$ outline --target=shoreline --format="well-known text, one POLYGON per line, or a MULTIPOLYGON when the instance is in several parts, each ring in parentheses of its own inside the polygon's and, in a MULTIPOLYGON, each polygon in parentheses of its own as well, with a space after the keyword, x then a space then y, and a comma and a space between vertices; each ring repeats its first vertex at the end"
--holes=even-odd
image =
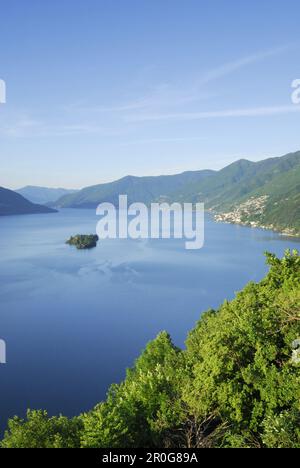
POLYGON ((213 216, 215 222, 220 223, 237 225, 245 227, 252 228, 261 229, 271 231, 280 235, 283 237, 288 237, 294 239, 300 239, 300 232, 293 232, 287 229, 288 230, 277 228, 272 225, 264 225, 257 222, 253 222, 249 221, 249 222, 229 220, 228 213, 221 213, 215 212, 211 210, 208 210, 213 216))

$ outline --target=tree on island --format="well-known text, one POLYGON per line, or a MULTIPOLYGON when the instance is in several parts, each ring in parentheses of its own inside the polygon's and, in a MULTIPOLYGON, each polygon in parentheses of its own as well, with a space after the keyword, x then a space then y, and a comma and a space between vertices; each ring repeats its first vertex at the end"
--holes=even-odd
POLYGON ((90 249, 96 247, 99 240, 99 237, 96 235, 77 235, 75 236, 70 238, 66 243, 69 245, 75 246, 76 248, 80 250, 85 249, 90 249))

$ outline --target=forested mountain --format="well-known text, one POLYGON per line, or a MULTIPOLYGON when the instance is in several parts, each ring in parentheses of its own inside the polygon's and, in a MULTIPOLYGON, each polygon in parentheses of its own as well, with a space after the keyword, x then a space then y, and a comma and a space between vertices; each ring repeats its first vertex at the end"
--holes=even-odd
POLYGON ((228 166, 216 173, 212 179, 203 181, 198 184, 190 185, 185 192, 175 194, 191 201, 203 200, 209 208, 224 209, 232 206, 232 204, 243 200, 255 193, 260 188, 268 185, 272 187, 272 181, 279 176, 288 172, 296 167, 300 167, 300 152, 284 156, 280 158, 272 158, 257 162, 253 162, 245 160, 240 160, 228 166))
POLYGON ((11 190, 0 187, 0 216, 14 215, 27 214, 52 213, 56 211, 48 207, 32 203, 19 194, 11 190))
MULTIPOLYGON (((289 234, 300 236, 300 152, 284 156, 284 157, 265 161, 269 163, 269 167, 260 167, 256 176, 237 185, 235 189, 224 194, 217 200, 208 200, 208 206, 221 214, 218 219, 247 225, 258 226, 274 229, 289 234)), ((259 166, 262 163, 255 163, 259 166)))
POLYGON ((42 411, 29 411, 26 420, 16 418, 10 421, 2 444, 3 448, 53 447, 116 448, 220 448, 300 448, 300 286, 300 257, 298 252, 287 251, 283 259, 267 254, 270 271, 260 283, 250 283, 230 302, 226 302, 217 310, 210 310, 202 315, 194 330, 188 335, 185 351, 175 347, 166 331, 161 333, 154 341, 150 342, 122 383, 111 387, 106 401, 99 404, 91 411, 73 419, 62 417, 48 418, 47 413, 42 411))
POLYGON ((178 175, 168 176, 138 177, 128 176, 114 182, 88 187, 72 195, 62 197, 56 204, 57 207, 88 208, 96 208, 99 203, 106 202, 110 202, 117 205, 119 195, 127 194, 129 203, 136 202, 149 203, 161 197, 165 197, 177 190, 184 190, 188 185, 211 177, 215 171, 203 170, 204 171, 186 172, 178 175))
POLYGON ((118 205, 118 194, 127 194, 129 203, 137 201, 147 203, 163 199, 168 201, 191 202, 204 201, 206 208, 220 214, 218 219, 227 221, 268 227, 294 234, 300 233, 299 199, 300 189, 300 151, 278 158, 272 158, 257 162, 240 160, 219 171, 208 171, 188 172, 172 176, 144 177, 137 177, 129 176, 114 182, 86 188, 76 193, 62 197, 57 203, 57 207, 94 208, 101 202, 110 202, 118 205))

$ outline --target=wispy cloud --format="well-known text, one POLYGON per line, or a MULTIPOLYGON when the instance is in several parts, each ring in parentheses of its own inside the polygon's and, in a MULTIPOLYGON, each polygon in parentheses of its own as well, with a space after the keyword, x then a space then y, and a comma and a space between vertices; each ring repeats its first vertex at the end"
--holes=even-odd
POLYGON ((36 137, 34 138, 73 136, 88 135, 113 136, 120 135, 120 131, 115 128, 108 128, 102 125, 94 123, 84 123, 56 124, 27 118, 13 120, 9 123, 0 123, 0 135, 4 137, 17 138, 27 138, 36 137))
POLYGON ((0 124, 0 136, 13 137, 17 138, 25 136, 29 134, 33 134, 36 135, 38 131, 40 131, 42 126, 41 122, 29 117, 19 116, 14 119, 12 115, 8 121, 4 120, 0 124))
POLYGON ((143 114, 131 116, 128 116, 128 121, 138 122, 153 121, 182 120, 195 120, 219 118, 255 117, 272 116, 300 112, 300 106, 290 105, 288 106, 276 106, 262 107, 238 109, 221 110, 217 111, 189 112, 159 114, 143 114))
POLYGON ((106 113, 117 113, 119 118, 126 123, 133 123, 164 120, 192 120, 233 117, 248 117, 269 116, 281 114, 299 112, 292 106, 277 106, 235 109, 211 111, 189 112, 182 110, 189 104, 206 101, 217 95, 207 91, 207 85, 224 77, 229 76, 247 67, 266 60, 284 53, 294 47, 293 45, 287 45, 257 52, 229 62, 203 73, 191 81, 179 86, 169 83, 164 83, 157 86, 148 94, 135 100, 119 106, 105 107, 95 108, 95 111, 106 113))
POLYGON ((193 84, 188 84, 184 86, 177 86, 171 83, 161 83, 151 87, 144 95, 128 101, 122 100, 119 104, 105 105, 92 105, 82 104, 67 106, 64 109, 71 113, 78 112, 76 113, 88 114, 92 116, 104 114, 119 115, 120 117, 130 111, 142 111, 160 108, 172 108, 189 103, 208 99, 216 94, 206 92, 202 92, 193 84))
POLYGON ((171 143, 183 143, 195 141, 202 141, 206 139, 203 137, 190 137, 174 138, 170 137, 172 138, 154 138, 144 139, 134 140, 126 142, 119 144, 122 146, 126 146, 144 144, 152 144, 171 143))
POLYGON ((114 114, 126 114, 131 111, 146 112, 178 108, 187 104, 201 102, 216 96, 216 92, 208 91, 206 86, 212 82, 235 73, 244 68, 251 65, 281 54, 290 49, 291 45, 286 45, 250 54, 236 60, 230 61, 198 75, 180 85, 172 82, 165 82, 154 86, 145 94, 132 100, 109 106, 78 106, 77 110, 93 113, 114 114))
POLYGON ((203 76, 199 78, 198 82, 198 86, 206 84, 223 77, 231 74, 245 67, 278 55, 283 53, 290 49, 292 45, 287 45, 278 47, 258 52, 253 54, 247 55, 241 58, 224 64, 203 74, 203 76))
MULTIPOLYGON (((49 118, 47 113, 44 117, 32 117, 36 113, 13 111, 9 117, 2 118, 0 122, 0 135, 8 137, 51 137, 83 135, 96 135, 105 137, 126 135, 140 130, 138 124, 154 121, 197 120, 203 119, 249 117, 269 116, 299 112, 299 106, 276 106, 207 111, 203 110, 197 112, 199 103, 203 103, 216 96, 207 85, 224 77, 229 76, 248 66, 281 54, 288 50, 293 46, 284 46, 254 53, 213 68, 179 84, 175 82, 163 82, 152 86, 142 95, 127 100, 121 95, 118 103, 98 104, 90 105, 81 101, 59 108, 56 113, 52 108, 52 118, 49 118)), ((150 138, 143 140, 134 140, 124 145, 130 144, 175 142, 187 141, 175 138, 169 139, 150 138)))

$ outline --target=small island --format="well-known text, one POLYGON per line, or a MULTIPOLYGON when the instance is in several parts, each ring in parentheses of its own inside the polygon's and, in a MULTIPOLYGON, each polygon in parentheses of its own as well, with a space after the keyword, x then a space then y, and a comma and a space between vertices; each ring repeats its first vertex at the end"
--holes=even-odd
POLYGON ((74 246, 79 250, 95 248, 97 245, 98 240, 99 242, 99 237, 96 235, 77 235, 75 236, 70 238, 66 243, 66 244, 74 246))

